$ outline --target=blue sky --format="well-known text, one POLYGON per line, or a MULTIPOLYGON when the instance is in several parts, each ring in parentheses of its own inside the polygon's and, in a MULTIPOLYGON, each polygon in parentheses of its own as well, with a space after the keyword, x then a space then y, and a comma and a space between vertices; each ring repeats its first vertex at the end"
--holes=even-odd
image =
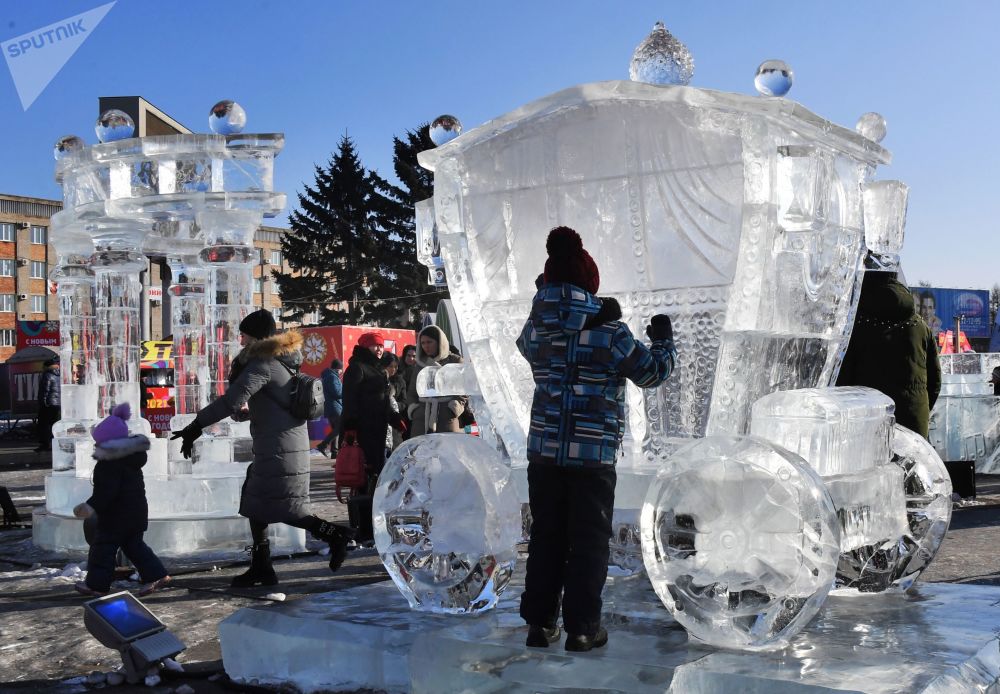
MULTIPOLYGON (((626 78, 630 55, 658 18, 689 47, 695 58, 694 86, 753 94, 754 69, 763 59, 778 58, 791 64, 797 81, 788 96, 838 124, 852 127, 860 113, 875 110, 887 117, 889 133, 882 144, 893 152, 894 163, 880 171, 879 178, 898 178, 911 186, 904 268, 911 283, 925 279, 938 286, 987 288, 1000 281, 1000 253, 998 177, 1000 104, 995 58, 1000 2, 962 0, 946 5, 932 1, 672 2, 581 0, 571 3, 509 1, 504 3, 313 1, 210 3, 120 0, 29 109, 23 112, 10 74, 0 77, 0 122, 6 135, 0 175, 0 192, 43 197, 61 196, 52 179, 52 143, 71 132, 93 143, 98 95, 141 95, 194 130, 207 131, 207 111, 218 98, 234 98, 248 111, 248 131, 284 131, 288 145, 278 160, 276 184, 291 200, 312 177, 312 164, 325 162, 344 132, 354 138, 365 164, 391 176, 391 137, 445 112, 458 115, 467 129, 539 97, 577 83, 626 78)), ((0 42, 101 5, 103 0, 28 3, 0 0, 0 42)))

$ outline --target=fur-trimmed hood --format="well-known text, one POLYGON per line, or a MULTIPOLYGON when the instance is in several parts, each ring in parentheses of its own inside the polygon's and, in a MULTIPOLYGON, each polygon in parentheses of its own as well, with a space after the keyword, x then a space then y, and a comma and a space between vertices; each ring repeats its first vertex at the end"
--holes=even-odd
POLYGON ((302 361, 301 349, 303 342, 302 334, 295 330, 288 330, 273 336, 255 341, 244 349, 237 358, 246 361, 253 359, 278 359, 293 368, 300 368, 302 361))
MULTIPOLYGON (((130 436, 125 438, 111 439, 95 445, 93 456, 94 460, 115 460, 127 457, 136 453, 142 453, 150 450, 150 442, 147 436, 139 434, 130 436)), ((146 460, 144 455, 139 463, 139 467, 145 464, 146 460)))
POLYGON ((448 357, 450 353, 450 346, 448 338, 441 328, 435 325, 428 325, 420 331, 417 339, 416 362, 422 366, 435 366, 448 357), (426 335, 437 341, 438 347, 438 351, 436 355, 424 355, 422 348, 420 346, 420 337, 426 335))

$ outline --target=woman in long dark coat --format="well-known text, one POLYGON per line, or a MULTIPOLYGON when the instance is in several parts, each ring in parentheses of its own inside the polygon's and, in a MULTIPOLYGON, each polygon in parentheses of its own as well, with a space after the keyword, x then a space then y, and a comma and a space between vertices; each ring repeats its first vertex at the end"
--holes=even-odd
POLYGON ((369 490, 373 490, 385 462, 387 426, 401 430, 406 429, 399 414, 393 411, 390 400, 390 390, 387 375, 380 362, 384 349, 384 342, 380 333, 370 332, 362 335, 354 349, 343 378, 343 406, 342 425, 345 438, 355 434, 364 454, 369 478, 369 490))
POLYGON ((302 363, 302 336, 294 330, 275 335, 275 324, 270 312, 260 310, 250 314, 240 325, 241 341, 245 346, 234 362, 230 375, 230 384, 225 393, 198 413, 194 421, 173 437, 183 437, 182 453, 189 458, 195 440, 200 436, 202 429, 227 417, 245 420, 248 405, 253 449, 253 463, 248 469, 238 512, 249 519, 253 540, 250 569, 232 580, 235 587, 248 587, 256 584, 275 585, 278 581, 271 563, 267 527, 270 523, 283 523, 308 530, 313 536, 330 544, 330 569, 335 572, 343 562, 352 531, 311 514, 309 497, 310 470, 309 455, 310 443, 305 421, 290 413, 292 374, 298 371, 302 363))

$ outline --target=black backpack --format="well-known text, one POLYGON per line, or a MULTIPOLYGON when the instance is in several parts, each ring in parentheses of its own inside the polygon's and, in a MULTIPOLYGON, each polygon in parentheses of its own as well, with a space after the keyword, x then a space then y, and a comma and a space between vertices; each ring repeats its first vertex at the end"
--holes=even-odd
POLYGON ((324 411, 324 397, 322 383, 319 379, 294 370, 279 360, 282 365, 288 370, 291 376, 290 381, 291 387, 289 411, 295 417, 305 420, 314 420, 322 416, 324 411))

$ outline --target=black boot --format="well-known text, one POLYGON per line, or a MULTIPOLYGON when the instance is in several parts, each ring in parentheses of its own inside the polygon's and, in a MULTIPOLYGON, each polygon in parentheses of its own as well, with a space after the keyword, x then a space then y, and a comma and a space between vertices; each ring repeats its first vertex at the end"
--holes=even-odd
POLYGON ((353 529, 335 524, 327 521, 321 521, 311 532, 317 539, 327 542, 330 548, 329 565, 331 571, 336 572, 343 563, 347 556, 347 548, 349 541, 354 538, 355 533, 353 529))
POLYGON ((278 584, 278 579, 272 567, 269 540, 264 541, 248 546, 251 556, 250 568, 245 572, 234 577, 230 586, 237 588, 251 587, 259 584, 265 586, 273 586, 278 584))

